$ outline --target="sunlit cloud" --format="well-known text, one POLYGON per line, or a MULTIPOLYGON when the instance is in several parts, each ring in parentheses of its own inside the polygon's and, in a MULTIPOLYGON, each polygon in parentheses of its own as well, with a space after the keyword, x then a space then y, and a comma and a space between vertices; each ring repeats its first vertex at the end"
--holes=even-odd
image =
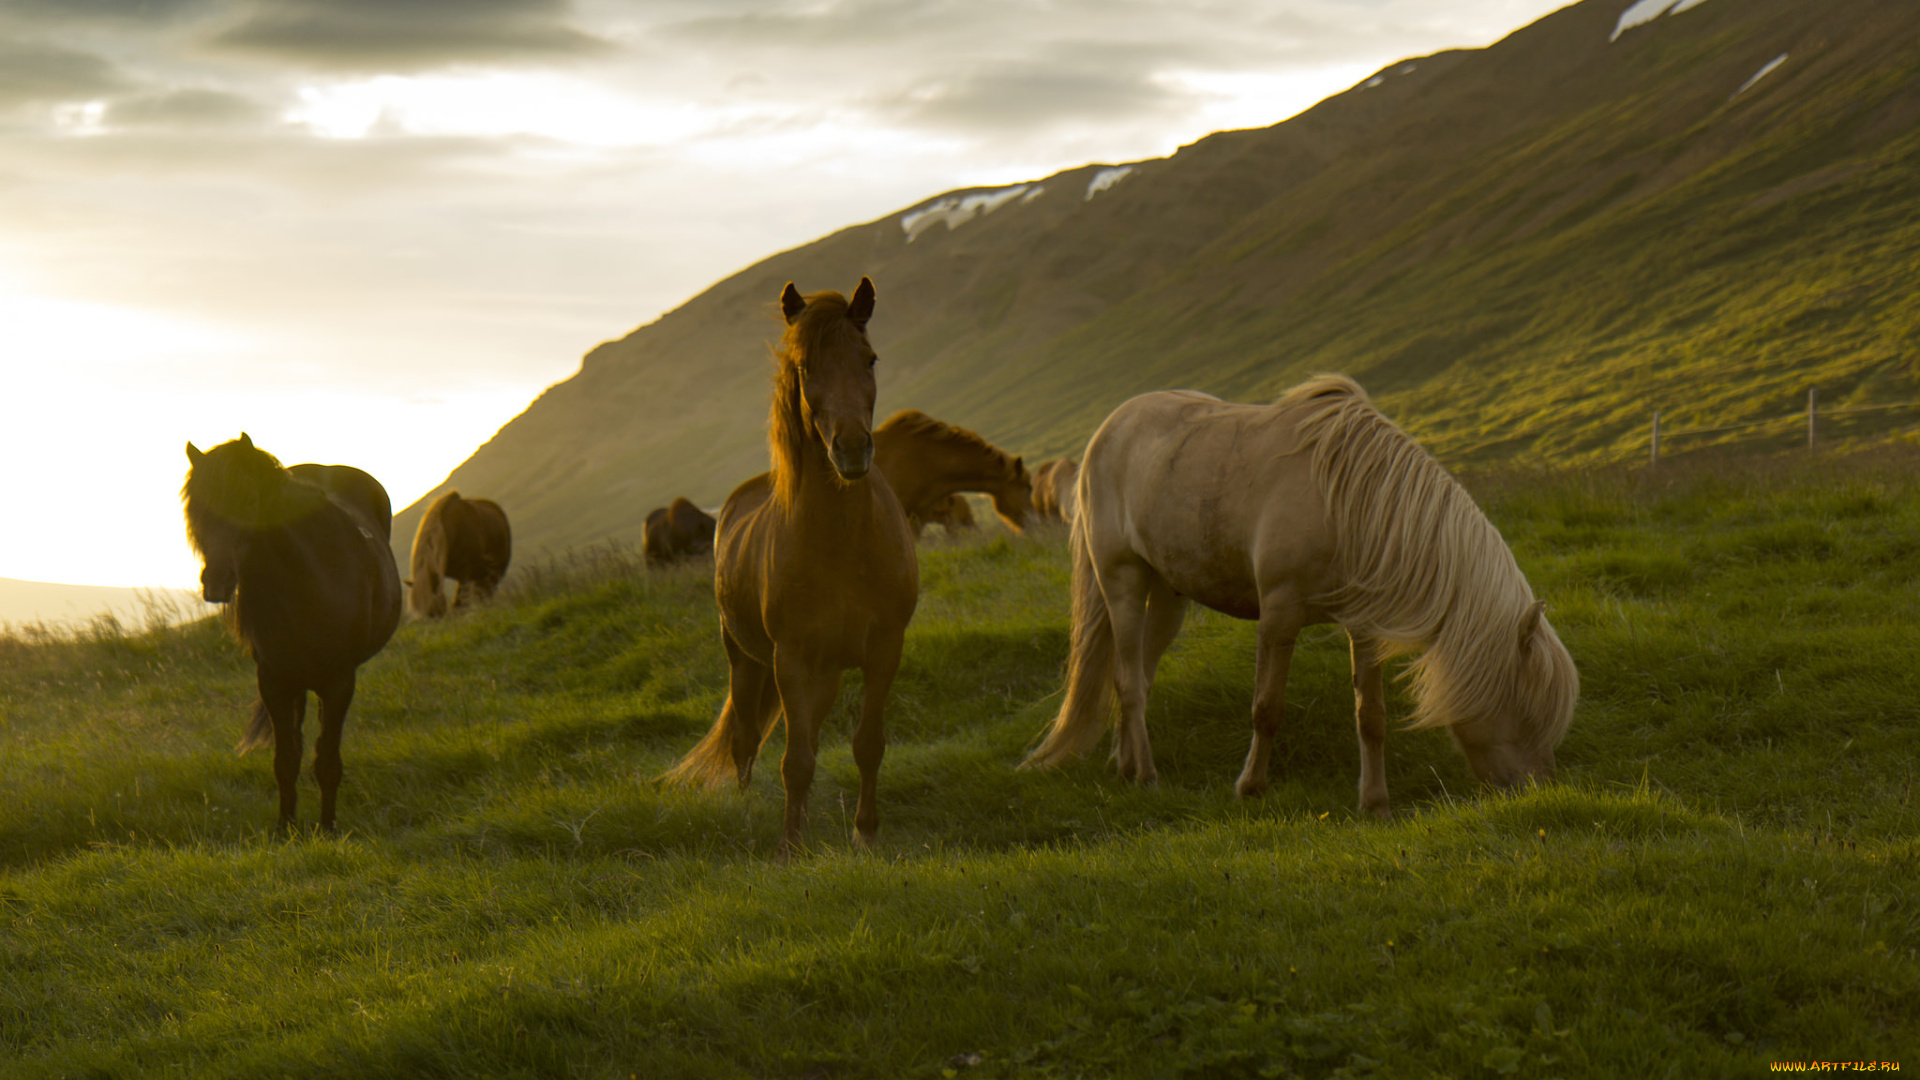
POLYGON ((1205 128, 1219 130, 1269 126, 1292 117, 1328 97, 1349 88, 1376 70, 1376 64, 1344 64, 1298 71, 1216 72, 1192 71, 1166 73, 1155 77, 1158 82, 1192 96, 1205 128))
POLYGON ((496 73, 479 75, 386 76, 298 88, 299 102, 283 119, 327 138, 356 139, 378 134, 479 137, 534 136, 587 146, 624 147, 669 145, 711 129, 729 119, 682 102, 657 102, 626 95, 573 78, 542 74, 496 73))

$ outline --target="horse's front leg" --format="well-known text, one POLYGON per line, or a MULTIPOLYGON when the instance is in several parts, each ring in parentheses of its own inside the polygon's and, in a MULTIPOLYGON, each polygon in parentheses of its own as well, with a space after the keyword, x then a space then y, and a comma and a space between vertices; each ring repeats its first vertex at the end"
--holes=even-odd
POLYGON ((296 826, 297 784, 303 750, 302 726, 306 704, 307 688, 297 682, 272 675, 262 668, 256 673, 260 696, 272 722, 274 737, 274 771, 279 798, 279 829, 290 833, 296 826))
POLYGON ((1243 798, 1263 795, 1268 787, 1272 748, 1284 714, 1291 658, 1299 628, 1299 619, 1290 598, 1271 597, 1263 598, 1257 637, 1256 683, 1252 714, 1253 733, 1248 756, 1236 785, 1236 793, 1243 798))
POLYGON ((319 691, 321 726, 316 742, 314 773, 320 789, 321 800, 320 827, 326 834, 337 832, 335 812, 337 793, 344 775, 341 746, 345 718, 355 692, 357 674, 350 669, 343 677, 334 680, 319 691))
POLYGON ((903 643, 899 637, 873 647, 863 673, 863 703, 861 721, 853 736, 853 753, 860 776, 860 791, 855 815, 856 844, 862 848, 871 848, 875 843, 878 822, 877 801, 877 777, 885 750, 884 713, 889 698, 890 688, 898 667, 903 643))
POLYGON ((1356 702, 1356 723, 1361 761, 1359 797, 1361 811, 1382 818, 1391 817, 1391 811, 1384 762, 1385 711, 1383 667, 1376 643, 1350 634, 1353 678, 1356 702))
POLYGON ((776 645, 774 660, 774 678, 787 724, 787 743, 781 766, 785 801, 785 811, 780 860, 786 862, 798 851, 805 831, 807 796, 814 776, 819 732, 839 690, 840 671, 819 671, 776 645))

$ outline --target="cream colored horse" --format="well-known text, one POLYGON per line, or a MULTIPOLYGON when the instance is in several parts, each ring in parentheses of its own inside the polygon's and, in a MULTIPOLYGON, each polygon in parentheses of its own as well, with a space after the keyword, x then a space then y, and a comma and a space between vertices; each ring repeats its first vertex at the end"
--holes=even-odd
POLYGON ((1145 725, 1145 701, 1158 661, 1177 633, 1189 599, 1258 624, 1252 746, 1236 786, 1242 797, 1264 792, 1296 636, 1308 625, 1337 622, 1350 634, 1361 762, 1360 809, 1383 817, 1391 813, 1384 768, 1383 659, 1399 651, 1425 650, 1411 666, 1416 727, 1447 726, 1477 777, 1501 787, 1553 775, 1554 749, 1568 728, 1578 694, 1578 674, 1505 543, 1459 484, 1426 452, 1372 407, 1357 383, 1324 375, 1297 387, 1271 406, 1236 404, 1184 390, 1135 397, 1110 415, 1088 445, 1079 477, 1079 513, 1072 532, 1072 629, 1068 684, 1062 708, 1026 766, 1051 766, 1090 750, 1106 728, 1116 689, 1121 703, 1114 750, 1121 774, 1147 784, 1157 778, 1145 725))

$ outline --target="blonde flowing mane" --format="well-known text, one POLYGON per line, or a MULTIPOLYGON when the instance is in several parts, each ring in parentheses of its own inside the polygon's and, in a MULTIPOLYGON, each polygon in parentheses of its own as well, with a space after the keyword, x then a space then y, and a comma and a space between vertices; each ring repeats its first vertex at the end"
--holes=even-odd
POLYGON ((409 593, 409 608, 417 617, 438 614, 432 610, 434 597, 439 597, 448 554, 448 545, 444 516, 447 505, 460 497, 457 491, 449 491, 430 504, 417 529, 410 556, 411 579, 409 593))
POLYGON ((810 441, 803 414, 802 367, 809 355, 835 344, 836 336, 858 333, 848 320, 849 300, 837 291, 827 290, 805 296, 806 308, 786 328, 778 351, 768 426, 774 501, 790 507, 797 497, 810 441))
MULTIPOLYGON (((1411 727, 1434 727, 1516 706, 1543 722, 1535 737, 1550 746, 1560 741, 1570 723, 1578 689, 1577 671, 1555 637, 1548 647, 1523 647, 1521 636, 1533 618, 1534 594, 1507 545, 1461 485, 1432 456, 1375 409, 1356 382, 1341 376, 1318 376, 1289 391, 1276 405, 1300 412, 1297 431, 1313 452, 1312 465, 1339 556, 1343 585, 1319 600, 1345 628, 1402 653, 1425 648, 1408 669, 1417 706, 1411 727)), ((1552 637, 1551 627, 1541 619, 1540 638, 1552 637)))
POLYGON ((963 452, 972 454, 990 463, 991 469, 997 469, 1004 479, 1015 480, 1027 471, 1019 458, 1000 449, 973 431, 935 419, 918 410, 909 409, 895 413, 875 429, 876 437, 884 432, 910 436, 940 443, 963 452))

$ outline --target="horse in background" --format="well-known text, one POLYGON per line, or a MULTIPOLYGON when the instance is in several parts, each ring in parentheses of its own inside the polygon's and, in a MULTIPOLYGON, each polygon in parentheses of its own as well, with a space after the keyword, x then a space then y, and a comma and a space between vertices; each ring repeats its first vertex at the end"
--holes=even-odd
POLYGON ((1033 503, 1038 520, 1071 524, 1076 516, 1079 464, 1069 457, 1042 462, 1032 473, 1033 503))
POLYGON ((950 536, 977 529, 976 520, 968 501, 964 495, 955 493, 934 504, 919 519, 909 514, 909 520, 917 538, 928 524, 940 524, 950 536))
POLYGON ((645 521, 643 549, 645 562, 649 568, 657 568, 713 552, 717 520, 683 497, 678 497, 667 507, 655 508, 645 521))
POLYGON ((863 277, 851 300, 831 290, 802 297, 790 282, 780 298, 787 325, 779 356, 768 427, 772 470, 746 481, 730 495, 720 514, 716 539, 716 593, 729 669, 729 695, 711 731, 665 777, 674 782, 714 785, 732 775, 743 788, 776 718, 784 715, 788 732, 781 770, 786 802, 780 857, 788 859, 801 844, 821 729, 833 707, 843 670, 858 667, 863 673, 861 717, 852 742, 861 783, 855 817, 858 844, 869 848, 877 833, 877 776, 885 748, 884 711, 918 593, 917 560, 912 530, 886 476, 874 467, 877 453, 871 422, 876 393, 874 355, 865 330, 874 308, 874 287, 863 277))
POLYGON ((875 465, 886 477, 918 534, 941 503, 959 492, 978 492, 990 496, 1000 519, 1016 533, 1023 531, 1032 512, 1031 483, 1021 458, 1002 451, 972 431, 936 420, 917 410, 903 410, 888 418, 873 434, 875 465))
POLYGON ((1235 617, 1258 620, 1252 745, 1235 789, 1242 797, 1264 793, 1296 636, 1307 625, 1338 622, 1350 637, 1361 765, 1359 807, 1382 818, 1391 814, 1384 767, 1383 658, 1424 648, 1410 670, 1417 728, 1445 726, 1481 781, 1503 787, 1554 774, 1554 749, 1570 725, 1578 693, 1578 673, 1506 544, 1466 491, 1429 454, 1376 410, 1358 385, 1344 377, 1322 375, 1291 390, 1272 405, 1235 404, 1186 390, 1135 397, 1111 413, 1090 442, 1081 468, 1081 507, 1072 531, 1072 609, 1068 685, 1059 713, 1024 765, 1049 767, 1091 749, 1106 728, 1116 690, 1120 707, 1114 750, 1121 775, 1148 784, 1157 778, 1145 725, 1145 702, 1158 662, 1180 628, 1189 599, 1235 617))
POLYGON ((511 530, 504 511, 490 499, 465 499, 456 491, 448 491, 433 502, 422 517, 410 552, 411 578, 407 581, 409 610, 416 619, 444 616, 448 610, 443 588, 443 578, 457 582, 453 608, 490 599, 508 567, 511 556, 511 530))
POLYGON ((255 661, 259 696, 237 751, 272 744, 282 829, 293 829, 307 692, 312 690, 320 699, 320 723, 313 768, 321 792, 320 827, 330 834, 336 829, 336 797, 343 775, 340 747, 345 718, 354 694, 358 666, 376 654, 390 638, 401 616, 401 586, 390 547, 390 502, 383 487, 369 475, 347 466, 299 465, 287 470, 245 435, 204 452, 187 443, 190 467, 182 495, 189 541, 203 560, 203 598, 228 605, 229 625, 255 661))

